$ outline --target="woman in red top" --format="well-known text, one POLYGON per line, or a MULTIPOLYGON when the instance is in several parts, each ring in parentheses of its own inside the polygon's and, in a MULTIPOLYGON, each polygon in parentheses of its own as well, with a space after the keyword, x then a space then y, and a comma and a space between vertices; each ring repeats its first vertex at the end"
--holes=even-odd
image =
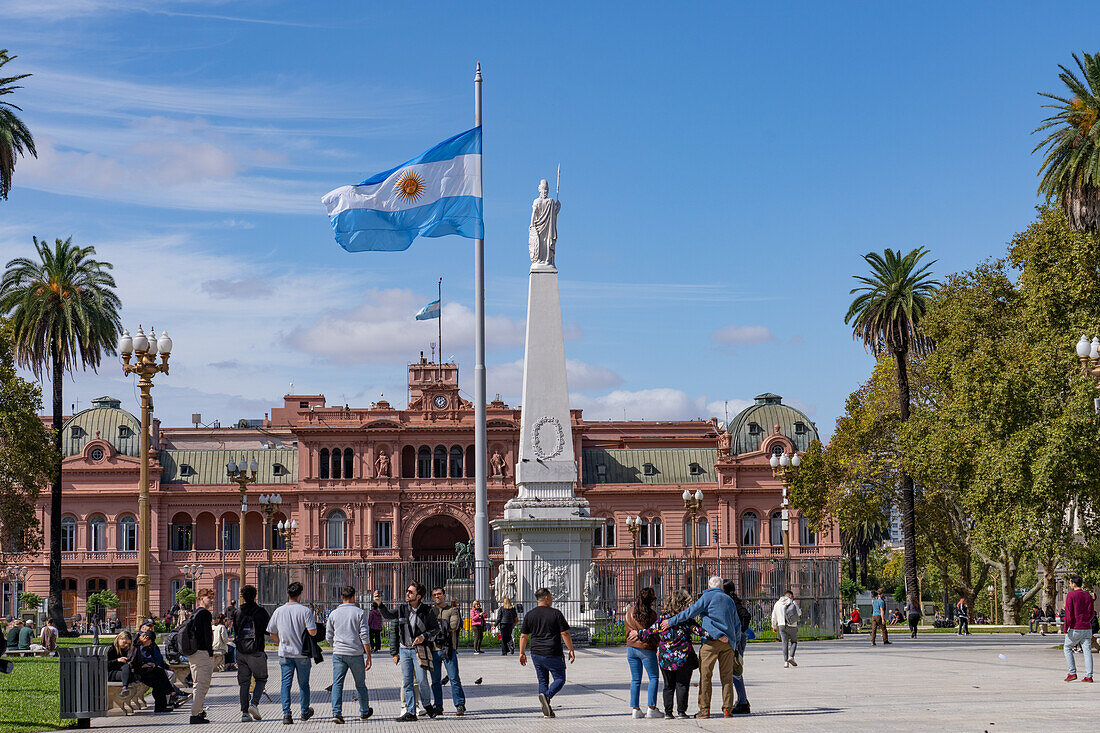
POLYGON ((486 619, 486 615, 483 611, 480 601, 474 600, 470 613, 471 627, 474 633, 474 654, 480 654, 484 653, 481 648, 486 619))

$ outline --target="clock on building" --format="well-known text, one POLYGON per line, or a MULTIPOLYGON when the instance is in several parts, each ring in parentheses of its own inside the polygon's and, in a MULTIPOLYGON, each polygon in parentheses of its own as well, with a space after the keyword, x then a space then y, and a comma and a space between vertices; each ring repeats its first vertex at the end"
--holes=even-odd
POLYGON ((447 397, 444 395, 437 395, 434 399, 434 404, 436 408, 441 409, 445 408, 447 405, 447 397))

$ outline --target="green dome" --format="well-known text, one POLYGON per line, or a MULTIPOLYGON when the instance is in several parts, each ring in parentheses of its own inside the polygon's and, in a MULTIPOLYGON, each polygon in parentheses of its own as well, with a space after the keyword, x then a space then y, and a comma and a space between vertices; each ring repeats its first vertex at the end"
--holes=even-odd
POLYGON ((755 404, 742 411, 732 420, 727 428, 731 437, 731 456, 758 451, 764 438, 773 433, 775 426, 779 426, 781 434, 792 441, 798 451, 806 451, 812 441, 819 438, 815 425, 804 413, 793 407, 783 404, 780 395, 765 393, 755 397, 755 404))
POLYGON ((92 407, 73 416, 64 425, 62 431, 62 449, 65 456, 71 456, 81 453, 89 441, 95 440, 97 436, 113 445, 118 453, 134 457, 139 457, 140 421, 129 412, 121 409, 119 400, 111 397, 100 397, 92 401, 92 407))

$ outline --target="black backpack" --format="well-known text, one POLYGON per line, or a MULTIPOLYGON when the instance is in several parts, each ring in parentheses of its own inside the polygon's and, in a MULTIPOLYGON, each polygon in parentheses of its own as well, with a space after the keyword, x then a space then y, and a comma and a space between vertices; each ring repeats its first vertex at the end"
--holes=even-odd
POLYGON ((234 620, 235 642, 237 650, 241 653, 252 654, 263 651, 262 643, 258 643, 254 618, 252 614, 238 609, 235 615, 234 620))
POLYGON ((189 657, 199 651, 197 634, 197 630, 195 624, 195 619, 199 614, 195 611, 180 627, 177 631, 177 645, 180 653, 185 656, 189 657))
POLYGON ((165 650, 164 655, 165 659, 170 663, 176 663, 180 661, 180 651, 178 645, 178 634, 175 630, 166 635, 164 643, 165 650))
POLYGON ((752 613, 740 602, 735 602, 736 609, 741 626, 742 633, 745 634, 752 625, 752 613))

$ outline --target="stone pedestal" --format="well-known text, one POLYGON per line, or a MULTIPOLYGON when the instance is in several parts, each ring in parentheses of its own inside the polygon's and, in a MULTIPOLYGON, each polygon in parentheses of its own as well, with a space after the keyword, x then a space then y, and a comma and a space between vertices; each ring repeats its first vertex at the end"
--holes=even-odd
POLYGON ((519 456, 516 466, 517 496, 507 503, 503 517, 491 523, 503 536, 505 562, 512 562, 519 577, 518 595, 525 610, 533 606, 535 590, 546 586, 554 593, 554 605, 560 608, 570 621, 580 620, 585 575, 591 559, 592 533, 602 520, 590 518, 588 501, 575 496, 574 489, 579 473, 573 448, 557 270, 552 264, 533 264, 530 271, 519 456))

